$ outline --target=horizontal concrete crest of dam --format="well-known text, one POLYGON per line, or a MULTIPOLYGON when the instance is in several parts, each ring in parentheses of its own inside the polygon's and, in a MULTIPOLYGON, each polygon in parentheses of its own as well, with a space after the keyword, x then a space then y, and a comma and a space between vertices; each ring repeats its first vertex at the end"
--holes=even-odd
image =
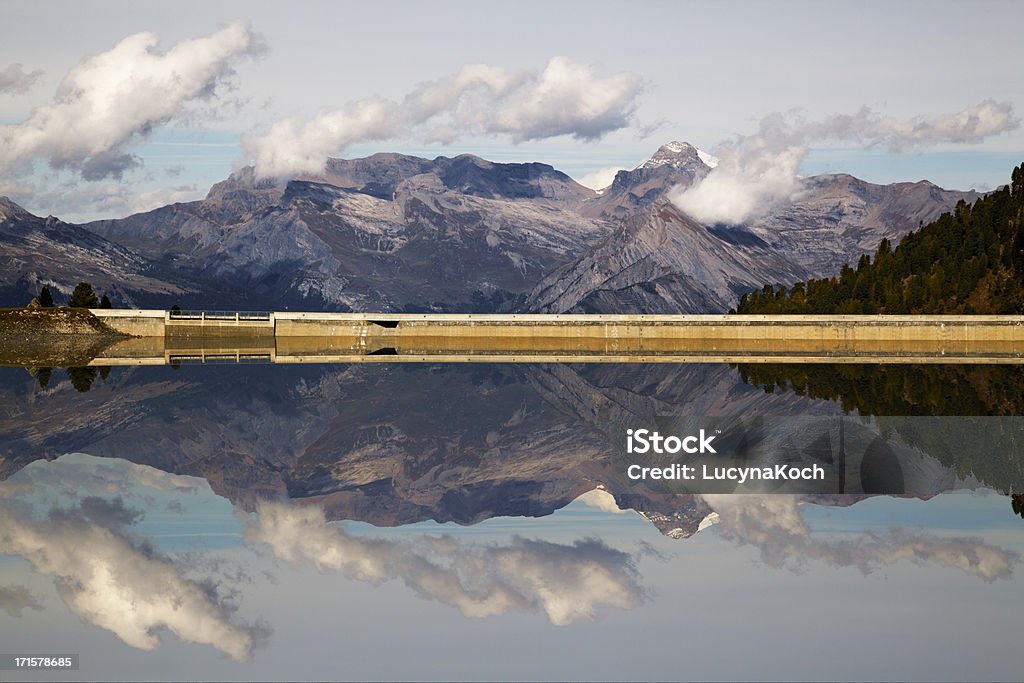
POLYGON ((134 338, 113 346, 104 356, 111 358, 120 350, 140 362, 145 356, 156 362, 189 357, 217 357, 278 362, 350 362, 354 360, 573 361, 622 361, 626 362, 695 361, 833 362, 838 360, 894 362, 949 362, 957 358, 989 362, 1020 362, 1024 354, 1024 316, 923 316, 695 315, 455 314, 184 311, 96 309, 91 311, 111 327, 134 338))

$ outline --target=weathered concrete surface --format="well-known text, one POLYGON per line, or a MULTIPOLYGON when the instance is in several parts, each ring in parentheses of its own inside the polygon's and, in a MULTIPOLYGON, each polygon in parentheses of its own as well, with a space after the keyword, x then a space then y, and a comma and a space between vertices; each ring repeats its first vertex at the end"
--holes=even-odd
POLYGON ((617 357, 632 360, 659 357, 707 357, 724 358, 762 356, 769 360, 790 357, 812 358, 961 357, 1008 359, 1024 357, 1024 316, 900 316, 576 315, 273 313, 265 321, 172 319, 163 311, 95 311, 96 315, 118 331, 165 340, 167 348, 272 348, 277 362, 297 362, 374 354, 436 358, 469 355, 496 358, 617 357))
POLYGON ((109 326, 119 332, 133 336, 148 337, 163 337, 165 333, 165 323, 168 313, 162 310, 126 309, 89 309, 93 314, 109 326))

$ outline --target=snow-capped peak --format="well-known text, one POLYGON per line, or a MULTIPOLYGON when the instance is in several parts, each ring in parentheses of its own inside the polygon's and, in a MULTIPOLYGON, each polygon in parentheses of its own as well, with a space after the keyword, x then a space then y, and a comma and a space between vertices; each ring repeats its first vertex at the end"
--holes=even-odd
POLYGON ((660 147, 653 156, 635 168, 642 169, 650 169, 668 165, 677 168, 691 167, 697 164, 701 164, 709 168, 714 168, 719 160, 688 143, 679 141, 672 141, 660 147))
POLYGON ((710 168, 716 168, 719 162, 718 158, 698 148, 696 151, 698 157, 704 164, 710 168))
POLYGON ((662 147, 659 151, 663 150, 669 152, 676 154, 694 149, 689 143, 677 141, 672 141, 662 146, 662 147))

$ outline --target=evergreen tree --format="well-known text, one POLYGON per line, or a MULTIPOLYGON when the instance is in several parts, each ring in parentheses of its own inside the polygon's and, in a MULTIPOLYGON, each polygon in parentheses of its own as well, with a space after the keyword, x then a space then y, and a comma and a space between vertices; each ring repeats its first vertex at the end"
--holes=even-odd
POLYGON ((54 300, 51 291, 47 286, 43 286, 40 292, 38 299, 39 305, 45 308, 50 308, 54 307, 54 300))
POLYGON ((972 206, 960 200, 951 212, 907 235, 894 247, 888 239, 881 240, 873 259, 862 254, 855 267, 845 264, 837 277, 794 284, 788 294, 769 285, 744 295, 736 309, 738 313, 840 314, 847 313, 914 314, 1010 314, 1024 312, 1024 168, 1023 164, 1013 170, 1011 184, 978 200, 972 206))
POLYGON ((68 303, 68 307, 75 308, 96 308, 100 303, 91 285, 85 282, 80 282, 75 288, 68 303))
POLYGON ((111 309, 112 305, 110 300, 108 296, 104 294, 101 299, 99 304, 99 308, 106 309, 111 309))

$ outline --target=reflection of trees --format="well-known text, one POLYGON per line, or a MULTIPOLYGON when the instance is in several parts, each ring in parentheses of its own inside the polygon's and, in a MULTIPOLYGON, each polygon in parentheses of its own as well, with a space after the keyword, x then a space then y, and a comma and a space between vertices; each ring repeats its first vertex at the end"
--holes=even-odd
MULTIPOLYGON (((67 372, 73 387, 79 392, 89 392, 98 376, 105 381, 108 377, 112 368, 108 366, 98 366, 94 367, 68 367, 67 372)), ((35 370, 34 375, 41 389, 47 388, 51 382, 53 367, 41 367, 35 370)))
POLYGON ((1003 491, 1024 491, 1024 420, 990 421, 972 420, 967 416, 996 416, 1011 417, 1024 415, 1024 366, 974 365, 742 364, 736 366, 744 382, 764 388, 767 393, 791 391, 802 396, 839 402, 845 412, 856 412, 864 416, 881 416, 877 422, 884 433, 894 429, 904 441, 951 467, 961 476, 973 475, 983 482, 1003 491), (903 416, 950 417, 946 420, 912 420, 888 419, 903 416))
POLYGON ((77 368, 68 368, 68 374, 72 384, 78 392, 86 392, 90 390, 97 376, 97 372, 96 368, 90 367, 79 367, 77 368))
POLYGON ((743 381, 749 384, 763 387, 767 393, 791 391, 798 395, 840 402, 844 411, 870 415, 978 416, 983 415, 1019 415, 1024 413, 1024 366, 1011 365, 797 364, 738 364, 737 368, 743 381))

